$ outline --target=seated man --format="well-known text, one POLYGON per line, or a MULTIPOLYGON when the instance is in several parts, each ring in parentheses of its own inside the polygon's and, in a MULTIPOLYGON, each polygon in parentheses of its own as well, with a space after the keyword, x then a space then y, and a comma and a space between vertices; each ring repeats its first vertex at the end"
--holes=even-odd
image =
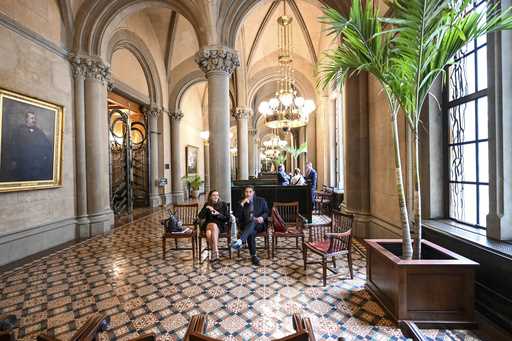
POLYGON ((260 264, 259 259, 256 254, 256 234, 265 230, 269 213, 269 210, 265 199, 256 196, 252 186, 246 186, 244 189, 244 197, 234 208, 236 218, 241 231, 240 239, 233 241, 231 247, 236 250, 240 249, 243 242, 247 242, 250 252, 252 263, 257 266, 260 264))
POLYGON ((278 174, 277 172, 278 180, 278 184, 282 186, 288 186, 290 183, 290 177, 286 172, 284 166, 282 164, 278 166, 278 174))

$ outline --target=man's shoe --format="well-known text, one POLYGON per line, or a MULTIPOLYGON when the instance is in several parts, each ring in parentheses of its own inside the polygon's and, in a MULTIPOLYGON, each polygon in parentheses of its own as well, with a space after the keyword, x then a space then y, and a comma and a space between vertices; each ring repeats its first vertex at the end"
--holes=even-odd
POLYGON ((231 248, 236 251, 240 250, 240 249, 242 245, 242 241, 240 239, 236 239, 238 240, 233 241, 231 245, 231 248))
POLYGON ((260 264, 260 260, 258 256, 252 256, 251 259, 252 264, 256 266, 259 266, 260 264))

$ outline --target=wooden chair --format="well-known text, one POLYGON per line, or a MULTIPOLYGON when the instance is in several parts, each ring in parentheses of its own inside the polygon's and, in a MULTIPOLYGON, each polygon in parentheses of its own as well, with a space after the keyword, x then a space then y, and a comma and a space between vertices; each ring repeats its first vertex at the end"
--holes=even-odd
MULTIPOLYGON (((108 321, 105 315, 96 313, 84 323, 71 338, 70 341, 95 341, 99 339, 98 337, 100 333, 105 331, 108 327, 108 321)), ((132 339, 129 341, 152 341, 156 340, 155 334, 149 334, 141 336, 132 339)), ((37 336, 37 341, 61 341, 60 339, 43 334, 37 336)))
POLYGON ((413 321, 406 320, 403 320, 399 321, 399 327, 404 337, 411 339, 414 341, 427 341, 427 339, 423 334, 421 331, 413 321))
POLYGON ((272 257, 275 256, 276 249, 278 246, 278 238, 295 238, 296 243, 296 247, 281 247, 281 249, 299 249, 299 238, 301 247, 304 242, 304 225, 307 221, 299 212, 299 202, 290 202, 288 203, 274 202, 273 206, 278 212, 286 224, 286 231, 283 232, 275 230, 273 223, 271 220, 272 230, 272 257))
MULTIPOLYGON (((226 232, 219 232, 219 241, 222 239, 226 239, 226 247, 219 247, 219 251, 220 250, 228 251, 230 260, 232 258, 231 241, 231 218, 226 225, 226 232)), ((205 251, 210 252, 211 250, 209 243, 206 240, 206 246, 203 250, 202 245, 202 238, 206 239, 206 230, 200 229, 198 240, 199 258, 202 263, 202 256, 205 251)), ((228 213, 231 213, 229 203, 228 205, 228 213)))
POLYGON ((332 204, 334 197, 334 188, 326 185, 322 185, 322 190, 317 192, 315 196, 315 203, 316 213, 319 214, 332 215, 332 204))
POLYGON ((344 214, 338 211, 334 211, 332 217, 331 223, 327 224, 311 226, 309 229, 309 241, 305 242, 303 248, 304 270, 306 270, 308 264, 322 264, 323 278, 323 286, 326 286, 327 278, 327 270, 337 274, 336 267, 335 257, 342 255, 347 255, 350 274, 350 278, 353 279, 352 260, 351 256, 352 236, 351 232, 353 220, 353 216, 344 214), (307 254, 308 250, 321 257, 321 262, 307 262, 307 254), (327 267, 327 263, 331 259, 333 264, 333 268, 327 267))
POLYGON ((191 230, 186 233, 170 233, 165 231, 162 237, 162 241, 163 259, 165 259, 166 253, 166 239, 174 239, 175 243, 175 248, 171 248, 170 250, 192 250, 193 261, 196 257, 197 239, 196 220, 198 213, 198 203, 194 203, 192 204, 177 204, 173 205, 173 211, 175 211, 176 215, 181 221, 183 223, 183 227, 187 227, 191 230), (178 242, 181 239, 189 239, 192 247, 179 247, 178 242))
MULTIPOLYGON (((256 234, 256 238, 263 238, 264 240, 264 245, 262 246, 256 246, 257 251, 258 250, 265 250, 267 254, 267 258, 269 259, 271 258, 271 254, 270 237, 269 227, 267 226, 264 231, 259 232, 256 234)), ((240 226, 238 226, 238 237, 241 235, 240 226)), ((237 251, 237 256, 240 257, 240 250, 237 251)))
MULTIPOLYGON (((316 341, 315 339, 311 322, 308 318, 302 318, 299 314, 294 314, 292 318, 295 331, 295 333, 278 339, 274 339, 274 341, 316 341)), ((220 339, 213 338, 205 335, 207 327, 207 321, 206 314, 193 315, 188 327, 183 341, 220 341, 220 339)))
POLYGON ((0 341, 15 341, 16 339, 14 331, 14 329, 17 323, 17 320, 16 315, 10 315, 4 314, 6 315, 0 315, 0 341))

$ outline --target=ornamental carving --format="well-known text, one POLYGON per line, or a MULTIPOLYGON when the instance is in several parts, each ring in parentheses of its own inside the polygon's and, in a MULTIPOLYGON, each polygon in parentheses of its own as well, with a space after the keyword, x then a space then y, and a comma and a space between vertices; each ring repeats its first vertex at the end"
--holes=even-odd
POLYGON ((240 66, 240 62, 237 53, 233 50, 228 48, 218 47, 214 47, 210 48, 205 48, 201 50, 196 54, 195 59, 201 70, 206 74, 219 71, 227 73, 229 75, 234 71, 236 67, 240 66))
POLYGON ((75 77, 82 76, 86 78, 95 79, 101 82, 106 86, 110 86, 111 82, 111 70, 109 66, 96 59, 89 57, 83 57, 75 55, 71 55, 70 60, 73 70, 73 74, 75 77))
POLYGON ((178 121, 182 119, 184 116, 184 114, 180 111, 176 111, 178 112, 169 112, 169 116, 171 119, 172 120, 178 121))
POLYGON ((163 111, 163 109, 157 108, 156 107, 144 106, 142 109, 143 114, 147 117, 149 118, 153 118, 158 119, 161 114, 163 111))
POLYGON ((248 119, 251 114, 252 114, 252 110, 249 108, 243 108, 239 107, 234 110, 233 109, 232 115, 236 120, 247 119, 248 119))

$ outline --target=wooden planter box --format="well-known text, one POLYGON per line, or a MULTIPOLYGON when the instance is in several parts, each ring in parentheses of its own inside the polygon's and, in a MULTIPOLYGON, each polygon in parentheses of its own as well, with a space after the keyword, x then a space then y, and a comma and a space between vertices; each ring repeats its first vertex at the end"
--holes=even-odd
POLYGON ((404 260, 400 258, 402 246, 402 241, 398 239, 367 239, 367 276, 366 287, 396 321, 405 320, 415 321, 419 326, 427 328, 471 328, 476 326, 474 318, 474 277, 475 269, 479 264, 452 252, 426 240, 422 240, 422 260, 404 260))

